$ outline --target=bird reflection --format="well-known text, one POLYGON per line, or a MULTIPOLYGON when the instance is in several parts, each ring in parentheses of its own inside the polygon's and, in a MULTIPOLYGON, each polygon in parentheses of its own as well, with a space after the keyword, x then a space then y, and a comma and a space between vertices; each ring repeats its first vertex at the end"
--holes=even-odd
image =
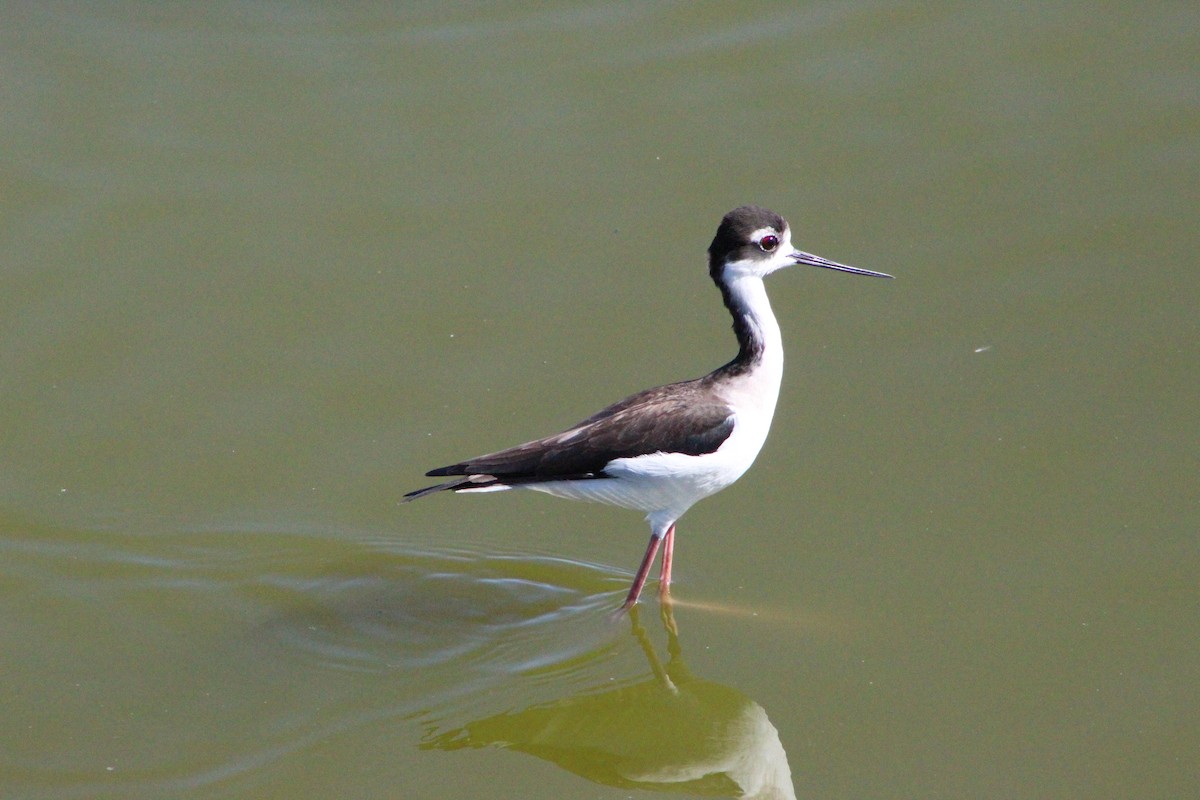
POLYGON ((648 660, 651 675, 616 688, 607 683, 556 701, 483 718, 425 740, 421 747, 449 750, 500 746, 539 757, 597 783, 616 787, 767 800, 795 799, 788 761, 777 732, 761 706, 735 689, 693 676, 684 663, 670 603, 662 605, 662 621, 668 637, 668 661, 662 663, 639 619, 639 607, 630 608, 631 631, 648 660))

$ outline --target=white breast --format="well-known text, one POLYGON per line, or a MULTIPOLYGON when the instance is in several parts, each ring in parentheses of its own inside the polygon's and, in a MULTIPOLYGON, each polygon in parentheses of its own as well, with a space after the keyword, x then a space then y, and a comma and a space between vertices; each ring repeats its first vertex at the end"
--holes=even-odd
POLYGON ((776 405, 783 373, 783 355, 779 328, 770 308, 761 279, 754 277, 739 279, 730 291, 732 299, 763 344, 760 358, 749 371, 739 373, 712 385, 712 391, 733 410, 734 430, 715 452, 696 456, 662 452, 612 460, 604 469, 610 478, 525 484, 526 488, 565 498, 593 501, 646 512, 650 515, 672 520, 682 515, 691 505, 733 483, 750 468, 766 440, 776 405))
POLYGON ((729 438, 713 453, 696 456, 674 453, 657 453, 612 460, 604 471, 613 477, 590 480, 553 482, 525 485, 532 489, 560 497, 598 502, 646 512, 665 512, 674 517, 682 515, 691 505, 735 482, 750 466, 764 443, 770 419, 757 418, 749 423, 738 417, 729 438))

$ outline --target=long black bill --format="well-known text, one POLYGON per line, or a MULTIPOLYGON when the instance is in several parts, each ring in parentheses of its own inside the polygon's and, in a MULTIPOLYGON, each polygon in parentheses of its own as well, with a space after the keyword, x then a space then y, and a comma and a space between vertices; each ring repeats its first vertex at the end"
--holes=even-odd
POLYGON ((887 278, 894 278, 888 274, 854 267, 829 260, 806 252, 796 251, 790 255, 799 264, 832 269, 860 275, 887 278))

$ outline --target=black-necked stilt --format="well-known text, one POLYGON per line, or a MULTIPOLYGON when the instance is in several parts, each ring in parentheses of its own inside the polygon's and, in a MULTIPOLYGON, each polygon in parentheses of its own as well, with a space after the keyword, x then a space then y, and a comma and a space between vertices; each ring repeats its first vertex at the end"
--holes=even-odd
POLYGON ((651 529, 650 540, 623 607, 636 603, 661 542, 660 594, 667 594, 671 576, 675 523, 693 504, 733 483, 749 468, 765 441, 777 401, 783 366, 781 335, 761 279, 780 268, 801 264, 878 277, 889 275, 840 264, 793 248, 788 223, 778 214, 756 206, 742 206, 724 216, 708 249, 710 274, 732 316, 739 349, 736 358, 703 377, 650 389, 615 403, 561 433, 429 471, 427 476, 456 476, 451 481, 405 494, 406 502, 440 491, 485 492, 524 487, 560 497, 600 502, 646 512, 651 529))

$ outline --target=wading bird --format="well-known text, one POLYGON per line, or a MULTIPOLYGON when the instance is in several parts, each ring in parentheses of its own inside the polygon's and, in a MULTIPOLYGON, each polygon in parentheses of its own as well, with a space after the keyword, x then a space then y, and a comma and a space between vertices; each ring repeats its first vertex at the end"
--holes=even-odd
POLYGON ((693 504, 733 483, 750 467, 766 439, 775 409, 783 371, 782 335, 769 303, 762 278, 782 268, 805 265, 876 277, 892 276, 844 265, 793 248, 790 227, 777 213, 755 206, 742 206, 724 216, 708 249, 709 271, 732 317, 739 348, 736 358, 703 377, 648 389, 615 403, 561 433, 429 471, 428 477, 451 477, 449 481, 405 494, 405 502, 443 491, 478 493, 514 489, 531 489, 559 497, 604 503, 645 512, 651 529, 650 541, 623 606, 627 609, 636 603, 661 543, 664 547, 659 580, 660 594, 666 596, 670 583, 676 522, 693 504))

